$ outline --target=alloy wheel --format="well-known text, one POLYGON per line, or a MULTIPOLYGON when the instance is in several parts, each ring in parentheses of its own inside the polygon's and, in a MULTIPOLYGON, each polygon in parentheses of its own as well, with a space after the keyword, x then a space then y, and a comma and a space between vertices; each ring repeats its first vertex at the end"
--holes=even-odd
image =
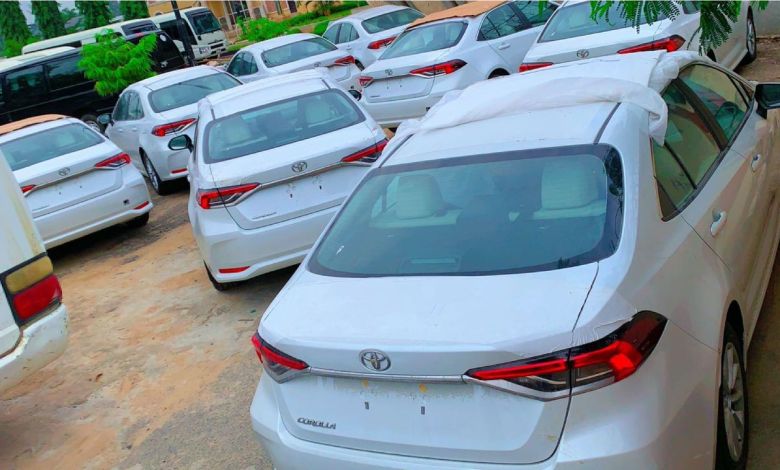
POLYGON ((734 344, 729 342, 725 347, 722 360, 722 388, 721 386, 724 425, 727 445, 731 459, 736 462, 741 459, 745 440, 745 404, 744 381, 739 356, 739 351, 734 344))
POLYGON ((148 177, 155 191, 159 192, 159 180, 157 176, 156 172, 152 164, 148 158, 144 158, 144 163, 148 177))
POLYGON ((754 23, 752 18, 748 18, 747 27, 747 44, 748 54, 751 56, 755 56, 756 52, 756 33, 754 23))

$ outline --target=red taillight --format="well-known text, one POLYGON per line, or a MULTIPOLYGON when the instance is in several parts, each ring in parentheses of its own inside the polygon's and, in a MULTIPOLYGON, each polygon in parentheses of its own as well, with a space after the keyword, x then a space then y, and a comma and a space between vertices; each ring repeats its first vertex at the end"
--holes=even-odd
POLYGON ((383 39, 372 42, 368 45, 368 49, 376 50, 387 46, 394 41, 395 37, 395 36, 383 39))
POLYGON ((26 194, 31 191, 37 186, 34 185, 24 185, 26 186, 21 186, 21 190, 23 194, 26 194))
POLYGON ((532 62, 528 63, 522 63, 519 68, 519 72, 525 72, 546 67, 553 65, 553 62, 532 62))
POLYGON ((685 39, 677 35, 673 35, 673 36, 643 44, 622 49, 618 51, 618 54, 626 54, 630 53, 663 50, 670 52, 680 49, 685 43, 685 39))
POLYGON ((121 153, 119 154, 95 164, 95 168, 107 168, 111 169, 118 168, 131 163, 131 159, 129 155, 125 153, 121 153))
POLYGON ((458 70, 468 64, 462 60, 457 59, 450 61, 416 69, 409 72, 410 75, 419 76, 425 78, 431 78, 437 76, 450 74, 458 70))
POLYGON ((366 87, 371 83, 374 81, 373 77, 367 76, 360 76, 359 79, 359 83, 361 87, 366 87))
POLYGON ((152 134, 159 137, 164 137, 164 136, 182 131, 197 120, 193 118, 189 118, 191 119, 187 119, 166 124, 155 126, 152 130, 152 134))
POLYGON ((309 368, 308 364, 304 362, 286 354, 271 346, 260 337, 258 333, 255 333, 251 340, 258 357, 263 364, 266 370, 273 379, 279 382, 285 381, 297 372, 305 370, 309 368))
POLYGON ((14 295, 13 296, 13 304, 16 315, 20 323, 25 323, 35 316, 60 303, 62 298, 62 292, 60 284, 56 276, 51 274, 24 290, 14 295))
POLYGON ((230 274, 239 273, 245 271, 250 267, 248 266, 244 266, 242 267, 238 267, 224 268, 218 269, 218 272, 222 274, 230 274))
POLYGON ((204 209, 210 209, 219 206, 225 206, 233 204, 237 202, 247 193, 254 190, 260 186, 258 183, 250 183, 241 185, 227 187, 215 189, 199 190, 197 194, 197 198, 199 206, 204 209))
POLYGON ((148 206, 151 203, 148 201, 146 201, 135 207, 134 206, 134 210, 139 210, 144 208, 148 206))
POLYGON ((652 312, 640 312, 630 321, 611 334, 593 343, 532 359, 469 370, 466 375, 482 381, 503 380, 542 392, 556 393, 561 397, 560 392, 584 390, 586 386, 594 388, 620 381, 632 375, 647 358, 656 346, 666 325, 666 318, 652 312))
POLYGON ((364 163, 372 163, 376 161, 381 154, 382 151, 386 146, 388 142, 387 139, 384 139, 367 148, 352 154, 346 157, 342 158, 341 162, 346 163, 355 163, 359 162, 364 163))
POLYGON ((171 174, 176 174, 183 173, 187 171, 187 168, 180 168, 182 169, 177 169, 171 170, 171 174))
POLYGON ((346 65, 353 64, 355 63, 355 59, 353 56, 349 55, 338 59, 334 61, 335 66, 336 65, 346 65))

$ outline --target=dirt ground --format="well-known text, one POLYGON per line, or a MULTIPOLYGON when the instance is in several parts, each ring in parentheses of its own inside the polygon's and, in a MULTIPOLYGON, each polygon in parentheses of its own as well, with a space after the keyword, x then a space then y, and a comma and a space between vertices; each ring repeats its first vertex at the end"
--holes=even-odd
MULTIPOLYGON (((156 199, 149 226, 135 231, 115 227, 51 251, 71 316, 70 344, 62 357, 0 397, 0 469, 58 468, 91 469, 203 468, 262 469, 271 468, 250 428, 248 409, 261 369, 249 341, 262 312, 292 273, 291 269, 263 276, 226 293, 216 293, 209 284, 185 214, 187 194, 185 188, 173 195, 156 199)), ((750 351, 751 427, 750 468, 774 468, 780 460, 780 378, 776 371, 780 360, 780 326, 780 264, 778 260, 750 351)), ((762 41, 759 62, 740 71, 751 79, 780 81, 780 41, 762 41)))

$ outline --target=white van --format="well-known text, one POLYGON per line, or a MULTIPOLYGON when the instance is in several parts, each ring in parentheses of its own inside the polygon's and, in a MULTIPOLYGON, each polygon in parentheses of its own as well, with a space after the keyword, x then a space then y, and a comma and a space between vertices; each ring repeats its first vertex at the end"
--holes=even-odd
POLYGON ((68 335, 68 315, 62 300, 62 291, 40 236, 32 220, 30 211, 22 196, 20 188, 5 159, 0 154, 0 247, 0 288, 3 292, 0 299, 0 392, 14 386, 27 376, 59 357, 66 347, 68 335))
MULTIPOLYGON (((180 15, 186 26, 186 30, 195 58, 198 62, 217 57, 227 51, 228 43, 227 38, 218 20, 208 8, 201 7, 180 10, 180 15)), ((184 46, 176 22, 175 13, 168 13, 154 16, 150 18, 157 26, 172 38, 182 54, 184 53, 184 46)))
POLYGON ((136 19, 107 25, 36 42, 26 45, 22 49, 22 55, 62 46, 68 46, 76 48, 80 48, 85 44, 90 44, 95 42, 95 35, 107 29, 112 30, 126 38, 132 35, 145 32, 158 30, 157 25, 148 19, 136 19))

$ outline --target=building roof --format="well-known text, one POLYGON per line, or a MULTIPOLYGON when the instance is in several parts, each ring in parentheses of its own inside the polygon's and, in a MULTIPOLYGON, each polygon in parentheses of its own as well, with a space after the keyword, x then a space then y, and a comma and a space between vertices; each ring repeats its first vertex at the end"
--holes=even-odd
POLYGON ((39 124, 68 118, 68 116, 53 114, 46 114, 28 118, 13 122, 0 126, 0 136, 28 127, 39 124))
POLYGON ((438 11, 416 20, 409 25, 410 28, 437 21, 454 18, 476 17, 497 7, 506 2, 500 1, 474 1, 457 6, 446 10, 438 11))

